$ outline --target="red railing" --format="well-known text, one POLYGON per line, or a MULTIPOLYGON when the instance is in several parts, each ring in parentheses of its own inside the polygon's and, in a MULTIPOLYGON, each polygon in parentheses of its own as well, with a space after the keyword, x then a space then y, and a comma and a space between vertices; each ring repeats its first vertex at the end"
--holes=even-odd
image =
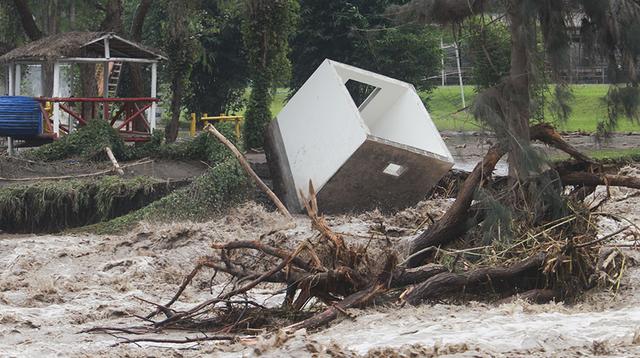
MULTIPOLYGON (((158 98, 78 98, 74 97, 58 98, 51 98, 41 97, 36 99, 40 102, 43 115, 45 136, 56 136, 53 132, 53 104, 58 103, 60 111, 67 114, 78 122, 78 126, 85 126, 90 119, 100 119, 108 121, 112 127, 117 129, 125 141, 136 142, 149 140, 151 135, 152 127, 145 115, 145 111, 149 110, 154 102, 158 102, 158 98), (100 117, 97 113, 102 112, 100 117)), ((60 123, 60 132, 69 133, 69 127, 60 123)))

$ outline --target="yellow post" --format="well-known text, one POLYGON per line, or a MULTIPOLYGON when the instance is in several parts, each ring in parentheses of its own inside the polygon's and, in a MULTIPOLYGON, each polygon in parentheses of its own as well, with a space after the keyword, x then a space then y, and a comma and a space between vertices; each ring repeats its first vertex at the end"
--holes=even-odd
POLYGON ((240 125, 241 121, 239 118, 235 120, 235 131, 236 139, 239 140, 240 140, 240 125))
POLYGON ((43 118, 43 126, 45 133, 53 133, 49 119, 52 118, 53 112, 53 105, 50 101, 46 101, 45 104, 44 109, 47 114, 46 118, 43 118))
POLYGON ((196 114, 194 113, 191 114, 190 133, 191 137, 195 137, 196 135, 196 114))

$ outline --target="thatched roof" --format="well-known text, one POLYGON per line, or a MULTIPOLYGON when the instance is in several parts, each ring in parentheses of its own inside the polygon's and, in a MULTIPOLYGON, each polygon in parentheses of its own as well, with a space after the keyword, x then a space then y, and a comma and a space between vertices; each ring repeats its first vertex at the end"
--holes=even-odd
POLYGON ((0 62, 29 61, 52 61, 67 58, 76 58, 80 57, 91 58, 104 58, 104 39, 108 37, 111 51, 111 57, 126 58, 149 59, 160 60, 164 58, 159 51, 148 48, 140 44, 129 41, 113 33, 97 32, 65 32, 37 40, 15 49, 0 57, 0 62))

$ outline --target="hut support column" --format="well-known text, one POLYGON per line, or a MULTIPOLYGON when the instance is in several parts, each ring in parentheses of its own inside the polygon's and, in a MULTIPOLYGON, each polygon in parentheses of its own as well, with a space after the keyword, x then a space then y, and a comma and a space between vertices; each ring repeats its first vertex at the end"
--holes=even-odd
POLYGON ((21 65, 16 63, 15 68, 15 74, 14 79, 15 77, 14 94, 16 96, 20 96, 21 94, 21 65))
MULTIPOLYGON (((59 61, 54 63, 53 80, 53 97, 55 98, 60 97, 60 65, 59 61)), ((60 102, 53 102, 53 132, 56 137, 59 137, 60 133, 60 102)))
MULTIPOLYGON (((15 94, 15 66, 12 62, 8 66, 9 83, 8 84, 8 95, 10 96, 14 96, 15 94)), ((7 137, 8 155, 11 156, 14 154, 14 147, 13 138, 11 137, 7 137)))
MULTIPOLYGON (((157 95, 157 63, 153 62, 151 70, 151 97, 156 99, 157 95)), ((156 128, 156 120, 157 102, 152 102, 151 105, 148 116, 150 124, 151 132, 153 132, 156 128)))
POLYGON ((8 95, 11 96, 15 95, 14 92, 14 83, 15 85, 14 76, 14 65, 15 64, 12 63, 8 64, 8 95))
MULTIPOLYGON (((104 98, 109 98, 109 80, 110 70, 109 61, 106 61, 103 64, 103 87, 102 89, 104 98)), ((104 39, 104 56, 106 60, 110 59, 110 46, 109 39, 108 37, 104 39)), ((103 105, 103 119, 108 122, 109 119, 109 103, 105 101, 103 105)))

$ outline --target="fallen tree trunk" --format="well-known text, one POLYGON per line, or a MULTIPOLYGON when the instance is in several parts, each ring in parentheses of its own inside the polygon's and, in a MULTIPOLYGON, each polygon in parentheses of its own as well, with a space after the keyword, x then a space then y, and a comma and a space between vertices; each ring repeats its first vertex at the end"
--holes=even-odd
POLYGON ((347 309, 365 304, 371 302, 376 297, 387 290, 386 286, 383 284, 376 284, 366 289, 358 292, 357 292, 347 297, 341 301, 329 307, 324 311, 298 323, 288 326, 284 330, 289 334, 301 329, 314 329, 327 324, 338 317, 338 313, 344 313, 347 309))
POLYGON ((564 185, 577 185, 589 187, 601 185, 612 186, 620 186, 637 189, 640 189, 640 178, 627 176, 604 174, 581 172, 569 172, 561 174, 561 180, 564 185))
POLYGON ((469 272, 461 274, 449 272, 440 273, 421 283, 407 290, 402 296, 405 301, 415 306, 425 300, 438 298, 448 294, 459 292, 469 292, 485 285, 491 285, 491 289, 497 292, 503 286, 513 289, 515 283, 521 281, 527 274, 539 271, 544 263, 546 255, 543 252, 508 267, 494 267, 482 268, 469 272))
POLYGON ((487 178, 490 178, 495 167, 500 158, 505 154, 505 150, 499 145, 494 145, 489 150, 482 162, 477 165, 465 181, 459 192, 457 197, 454 203, 444 215, 444 216, 433 225, 414 240, 411 245, 410 254, 414 255, 408 262, 408 267, 417 267, 427 258, 431 255, 430 252, 424 252, 415 256, 414 254, 428 247, 437 247, 451 242, 459 237, 467 231, 467 227, 466 223, 469 218, 467 214, 477 188, 483 185, 487 178))
POLYGON ((106 150, 107 155, 111 162, 113 166, 115 171, 118 175, 122 176, 124 175, 124 171, 123 170, 116 159, 110 147, 105 147, 105 152, 106 150))
POLYGON ((287 209, 277 196, 271 190, 259 177, 251 167, 247 161, 237 148, 223 135, 212 125, 209 122, 203 129, 215 137, 230 150, 238 160, 245 171, 271 200, 285 217, 292 219, 291 215, 287 209))
POLYGON ((391 287, 402 287, 422 282, 436 275, 448 271, 445 267, 441 265, 432 264, 428 264, 423 266, 412 268, 405 269, 403 268, 395 271, 393 275, 391 283, 391 287))
POLYGON ((560 134, 551 125, 544 123, 530 127, 530 136, 531 140, 537 140, 556 148, 568 154, 572 157, 579 161, 594 164, 595 162, 591 158, 584 154, 564 140, 560 134))

